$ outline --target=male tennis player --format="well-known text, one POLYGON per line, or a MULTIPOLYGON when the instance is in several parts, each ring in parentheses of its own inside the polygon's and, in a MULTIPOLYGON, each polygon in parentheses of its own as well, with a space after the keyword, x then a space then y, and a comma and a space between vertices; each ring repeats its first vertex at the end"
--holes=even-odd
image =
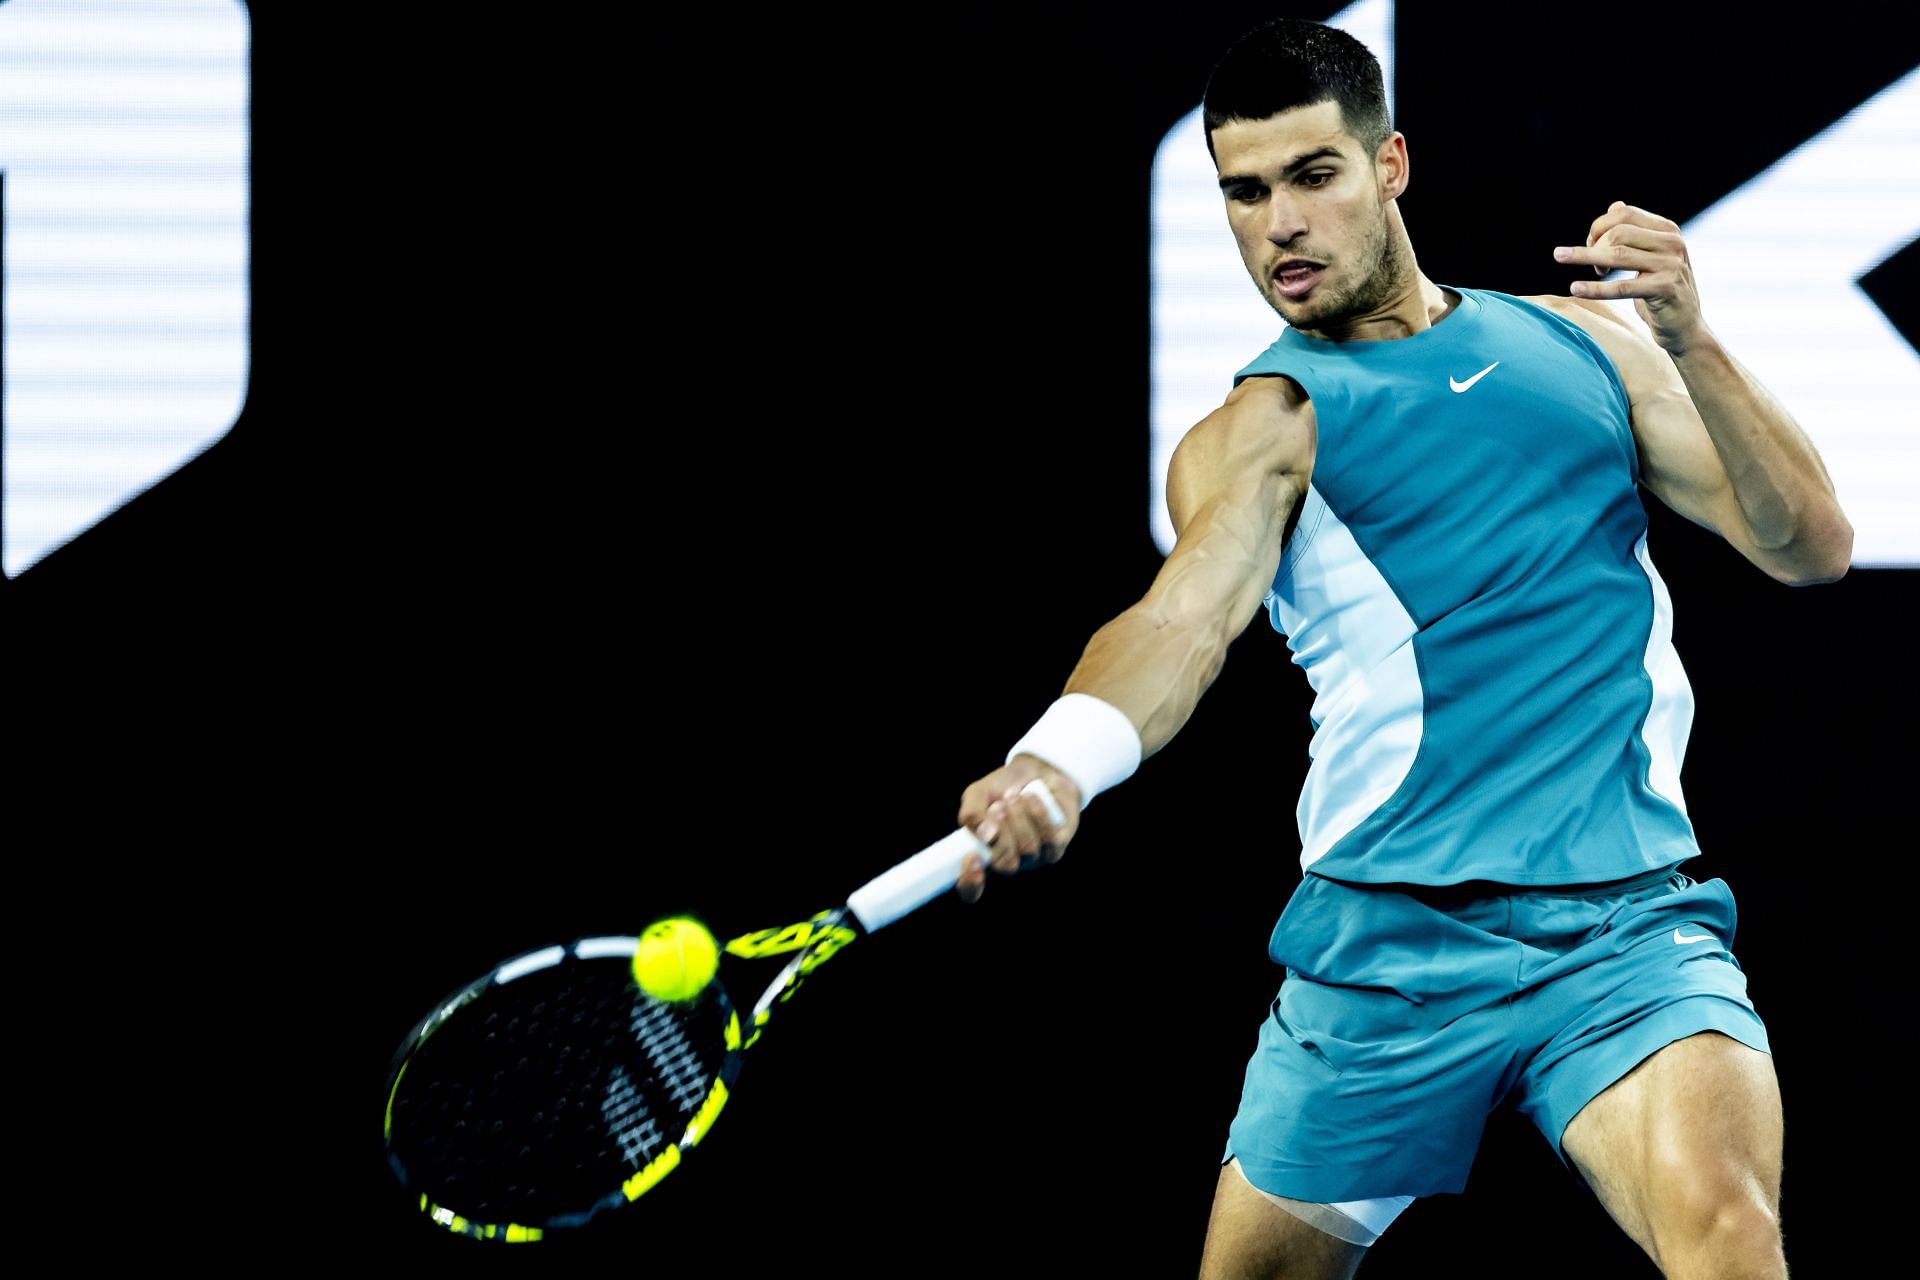
MULTIPOLYGON (((989 843, 1000 874, 1059 858, 1091 797, 1122 780, 1180 730, 1253 613, 1264 606, 1315 688, 1313 756, 1298 807, 1304 874, 1269 943, 1286 974, 1263 1027, 1228 1137, 1201 1266, 1203 1277, 1350 1277, 1370 1244, 1415 1196, 1462 1190, 1489 1110, 1509 1097, 1668 1277, 1785 1277, 1778 1209, 1783 1119, 1766 1033, 1732 953, 1736 907, 1724 880, 1697 883, 1677 868, 1699 853, 1678 782, 1693 696, 1672 644, 1669 596, 1649 557, 1638 483, 1787 585, 1830 582, 1847 572, 1853 535, 1813 445, 1704 324, 1684 242, 1673 221, 1617 201, 1555 258, 1573 268, 1638 274, 1574 282, 1569 298, 1438 286, 1420 273, 1396 201, 1410 180, 1407 140, 1389 127, 1378 64, 1356 39, 1314 23, 1281 19, 1244 36, 1215 68, 1204 116, 1232 231, 1255 285, 1289 326, 1177 448, 1166 489, 1178 542, 1145 596, 1095 633, 1061 696, 995 771, 965 789, 958 818, 989 843), (1067 812, 1057 831, 1022 785, 1043 776, 1067 812), (1607 306, 1631 298, 1637 321, 1607 306)), ((971 861, 959 889, 977 900, 986 876, 971 861)))

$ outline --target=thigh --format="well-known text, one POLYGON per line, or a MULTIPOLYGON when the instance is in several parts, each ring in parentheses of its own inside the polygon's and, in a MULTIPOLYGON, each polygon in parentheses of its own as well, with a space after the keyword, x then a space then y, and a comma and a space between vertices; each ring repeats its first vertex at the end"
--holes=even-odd
POLYGON ((1703 1032, 1717 1032, 1765 1058, 1771 1047, 1766 1029, 1747 994, 1746 978, 1730 950, 1737 921, 1732 895, 1722 880, 1699 884, 1677 873, 1669 884, 1594 898, 1533 894, 1515 908, 1540 958, 1538 971, 1522 971, 1530 985, 1513 1004, 1522 1042, 1530 1047, 1517 1077, 1518 1107, 1541 1131, 1563 1162, 1574 1168, 1564 1141, 1569 1122, 1599 1096, 1668 1046, 1703 1032))
POLYGON ((1200 1268, 1201 1280, 1269 1280, 1275 1276, 1293 1280, 1350 1280, 1367 1250, 1314 1227, 1257 1191, 1239 1170, 1237 1161, 1229 1161, 1221 1167, 1200 1268))
POLYGON ((1657 1261, 1715 1221, 1750 1211, 1778 1222, 1783 1135, 1781 1099, 1770 1055, 1710 1030, 1677 1040, 1651 1055, 1579 1110, 1567 1127, 1561 1142, 1567 1157, 1619 1225, 1657 1261))

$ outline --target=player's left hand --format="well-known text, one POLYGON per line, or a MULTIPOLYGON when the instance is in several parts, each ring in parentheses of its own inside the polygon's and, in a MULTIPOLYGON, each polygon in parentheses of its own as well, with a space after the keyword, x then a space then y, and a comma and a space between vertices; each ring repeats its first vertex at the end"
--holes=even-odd
POLYGON ((1618 280, 1576 281, 1571 286, 1573 296, 1598 299, 1629 298, 1661 347, 1677 358, 1705 334, 1692 267, 1676 222, 1616 200, 1607 212, 1592 223, 1585 247, 1562 246, 1554 250, 1555 259, 1563 263, 1591 264, 1602 275, 1617 268, 1639 273, 1618 280))

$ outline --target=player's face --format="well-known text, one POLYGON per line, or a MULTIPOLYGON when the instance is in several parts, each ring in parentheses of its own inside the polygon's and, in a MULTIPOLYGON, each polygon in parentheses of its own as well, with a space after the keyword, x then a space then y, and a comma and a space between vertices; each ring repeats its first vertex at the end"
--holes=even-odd
POLYGON ((1313 330, 1367 318, 1395 294, 1400 282, 1385 206, 1405 186, 1404 143, 1396 133, 1385 143, 1386 163, 1381 163, 1347 132, 1337 103, 1326 102, 1287 111, 1256 122, 1234 121, 1212 131, 1215 154, 1229 218, 1243 261, 1264 297, 1290 326, 1313 330))

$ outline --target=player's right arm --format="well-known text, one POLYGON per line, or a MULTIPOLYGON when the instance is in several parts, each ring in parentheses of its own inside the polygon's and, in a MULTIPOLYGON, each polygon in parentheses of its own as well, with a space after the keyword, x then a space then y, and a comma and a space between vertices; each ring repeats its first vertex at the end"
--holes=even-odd
MULTIPOLYGON (((1277 573, 1292 516, 1310 480, 1315 440, 1312 406, 1298 386, 1282 376, 1246 379, 1183 439, 1170 462, 1166 499, 1178 541, 1143 597, 1094 633, 1062 692, 1096 696, 1124 713, 1140 737, 1142 759, 1155 753, 1181 729, 1221 669, 1229 647, 1259 610, 1277 573)), ((991 845, 995 871, 1017 871, 1023 858, 1056 861, 1077 828, 1081 799, 1072 780, 1045 761, 1023 754, 965 789, 958 819, 991 845), (1035 776, 1046 781, 1068 816, 1056 834, 1037 798, 1016 795, 1035 776)), ((985 876, 972 865, 960 882, 962 897, 978 898, 985 876)))

